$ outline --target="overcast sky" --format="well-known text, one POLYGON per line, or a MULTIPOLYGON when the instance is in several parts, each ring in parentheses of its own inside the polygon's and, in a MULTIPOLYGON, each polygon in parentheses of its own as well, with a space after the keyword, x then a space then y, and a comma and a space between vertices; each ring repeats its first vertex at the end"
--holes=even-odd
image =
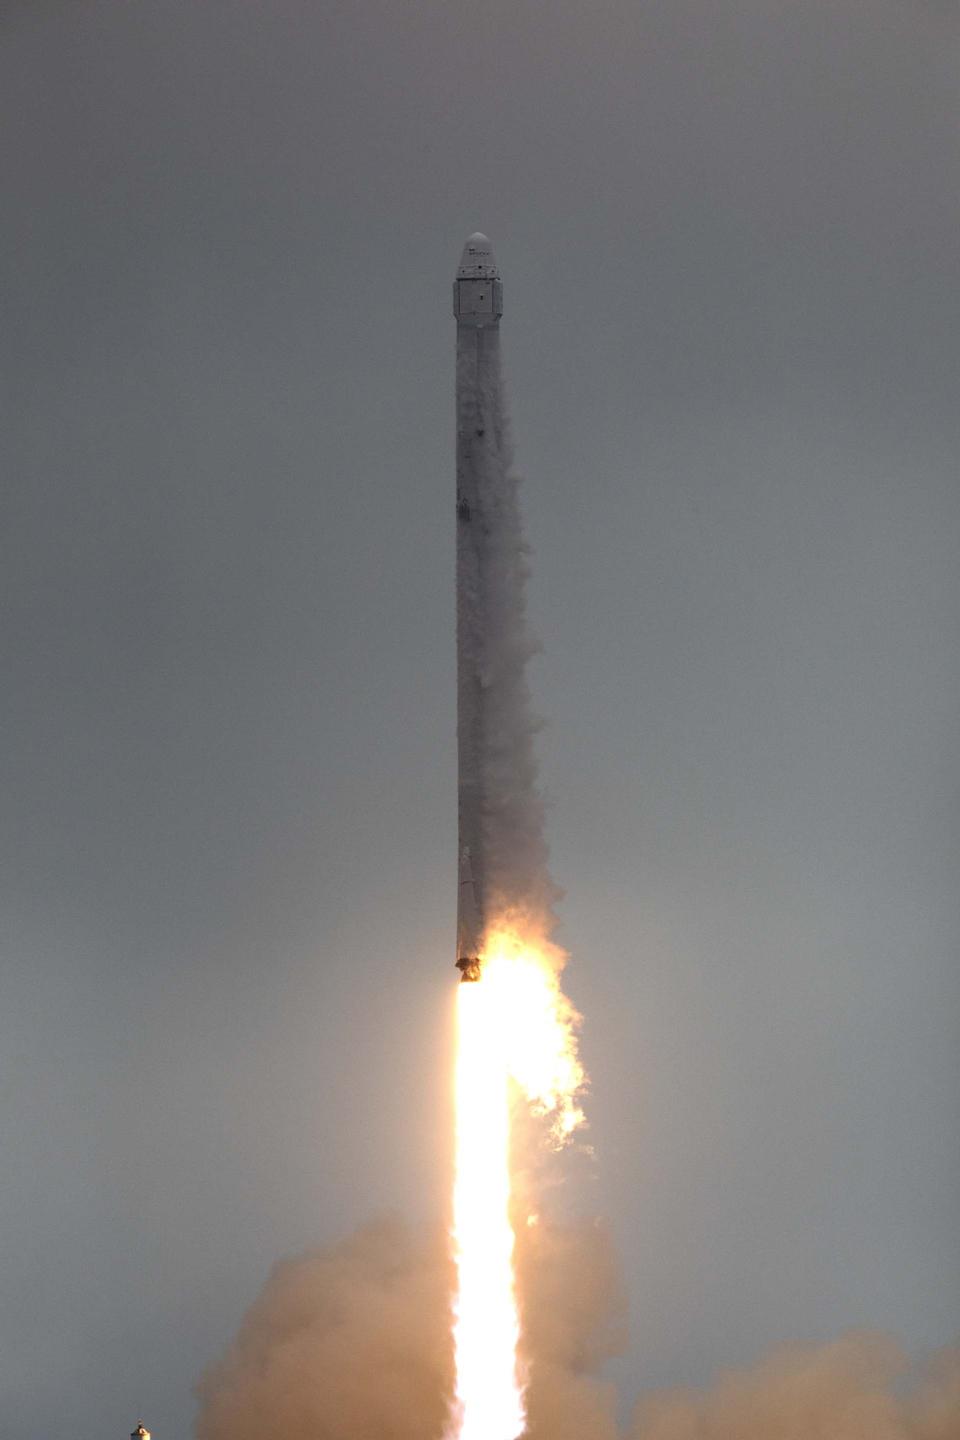
POLYGON ((0 991, 0 1429, 5 1440, 123 1437, 141 1412, 160 1440, 187 1440, 198 1373, 223 1350, 276 1258, 333 1240, 391 1206, 415 1222, 443 1217, 449 1177, 448 1077, 455 896, 452 273, 468 230, 491 233, 505 279, 503 345, 533 560, 531 615, 545 647, 533 670, 551 843, 573 997, 584 1013, 595 1164, 573 1164, 568 1205, 608 1216, 624 1263, 632 1342, 615 1375, 627 1399, 648 1385, 698 1382, 780 1340, 831 1338, 849 1325, 888 1328, 918 1352, 960 1332, 958 629, 960 618, 959 12, 953 0, 444 0, 5 0, 0 15, 2 206, 2 928, 0 991))

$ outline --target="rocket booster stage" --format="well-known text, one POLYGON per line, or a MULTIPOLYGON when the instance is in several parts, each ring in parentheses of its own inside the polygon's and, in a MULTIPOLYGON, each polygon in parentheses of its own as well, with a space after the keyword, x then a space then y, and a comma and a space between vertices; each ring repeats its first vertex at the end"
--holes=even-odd
POLYGON ((490 806, 489 783, 491 681, 490 651, 496 606, 491 604, 491 567, 495 564, 499 520, 497 499, 507 461, 500 390, 499 323, 502 312, 502 286, 489 239, 477 232, 466 240, 454 284, 453 304, 457 325, 456 384, 456 517, 458 805, 458 876, 457 965, 465 982, 480 979, 480 962, 492 882, 489 850, 490 806))

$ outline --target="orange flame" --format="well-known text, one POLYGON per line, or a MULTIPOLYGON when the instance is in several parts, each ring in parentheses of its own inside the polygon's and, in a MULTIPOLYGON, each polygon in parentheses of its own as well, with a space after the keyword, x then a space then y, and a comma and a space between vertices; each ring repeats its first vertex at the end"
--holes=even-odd
POLYGON ((518 1355, 520 1325, 513 1260, 514 1236, 510 1219, 511 1178, 510 1173, 511 1101, 516 1096, 546 1121, 553 1144, 563 1145, 584 1117, 575 1100, 586 1080, 576 1052, 577 1014, 560 988, 559 973, 564 957, 549 941, 526 938, 520 928, 505 923, 487 936, 480 981, 458 986, 455 1086, 456 1129, 453 1236, 458 1285, 454 1308, 456 1391, 447 1440, 517 1440, 525 1428, 525 1376, 518 1355))

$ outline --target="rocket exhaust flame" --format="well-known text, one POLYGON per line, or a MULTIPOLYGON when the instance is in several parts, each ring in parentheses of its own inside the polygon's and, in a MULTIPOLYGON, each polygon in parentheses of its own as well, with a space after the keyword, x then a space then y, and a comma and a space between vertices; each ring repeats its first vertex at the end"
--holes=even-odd
POLYGON ((456 1126, 456 1175, 454 1193, 454 1239, 458 1278, 455 1318, 456 1399, 451 1433, 461 1440, 514 1440, 524 1431, 523 1385, 516 1354, 520 1331, 513 1270, 514 1239, 509 1216, 510 1191, 509 1154, 509 1074, 503 1031, 498 1023, 497 996, 492 986, 484 983, 457 988, 456 1126))
POLYGON ((547 871, 542 802, 536 787, 533 734, 525 667, 532 650, 525 619, 526 556, 500 380, 499 345, 502 287, 489 240, 478 233, 467 239, 454 285, 454 311, 457 318, 457 593, 459 884, 456 964, 466 984, 457 988, 456 1128, 453 1236, 458 1285, 454 1306, 456 1389, 446 1440, 515 1440, 525 1431, 525 1382, 510 1213, 511 1107, 521 1103, 543 1118, 554 1144, 563 1145, 582 1118, 575 1099, 585 1080, 575 1050, 577 1016, 562 993, 558 978, 565 956, 550 942, 552 887, 547 871))
POLYGON ((521 1331, 513 1264, 514 1238, 510 1217, 511 1184, 510 1161, 512 1106, 524 1103, 543 1119, 555 1144, 562 1146, 583 1118, 575 1100, 585 1078, 576 1054, 575 1027, 579 1018, 562 993, 553 960, 560 953, 548 945, 538 948, 507 928, 490 935, 483 957, 480 982, 457 989, 456 1128, 453 1240, 458 1276, 454 1331, 457 1386, 449 1440, 517 1440, 525 1428, 525 1370, 518 1351, 521 1331))

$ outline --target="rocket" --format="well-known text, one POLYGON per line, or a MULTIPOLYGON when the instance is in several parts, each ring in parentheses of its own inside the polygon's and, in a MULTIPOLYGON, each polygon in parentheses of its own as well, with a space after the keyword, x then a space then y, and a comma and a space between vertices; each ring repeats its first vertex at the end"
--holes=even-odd
POLYGON ((505 440, 501 422, 499 324, 502 313, 502 284, 489 239, 478 231, 467 238, 454 282, 453 307, 456 320, 456 560, 458 800, 458 899, 456 963, 463 981, 479 981, 490 884, 488 775, 490 758, 491 694, 488 653, 491 601, 490 573, 497 530, 496 501, 497 476, 503 468, 505 440))

